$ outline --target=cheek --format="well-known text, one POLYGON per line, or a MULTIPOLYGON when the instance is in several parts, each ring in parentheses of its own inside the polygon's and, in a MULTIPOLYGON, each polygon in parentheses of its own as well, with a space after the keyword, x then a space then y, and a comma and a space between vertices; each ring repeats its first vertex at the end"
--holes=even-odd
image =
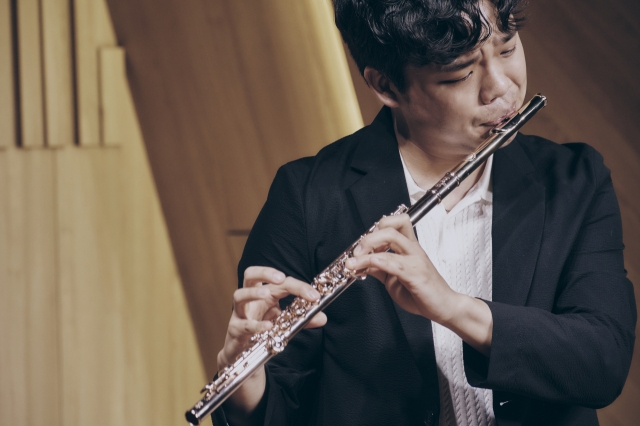
POLYGON ((521 44, 517 52, 517 56, 514 61, 513 68, 513 76, 512 78, 515 84, 519 86, 521 92, 526 92, 527 80, 526 60, 524 51, 521 44))

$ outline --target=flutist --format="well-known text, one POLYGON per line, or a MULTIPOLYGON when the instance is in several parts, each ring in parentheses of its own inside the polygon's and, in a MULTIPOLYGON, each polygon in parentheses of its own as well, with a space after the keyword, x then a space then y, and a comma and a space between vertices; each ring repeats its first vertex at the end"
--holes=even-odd
MULTIPOLYGON (((631 362, 636 316, 633 288, 624 271, 620 213, 608 171, 597 151, 582 143, 559 145, 542 138, 518 134, 413 228, 406 214, 381 219, 376 230, 362 241, 348 267, 368 273, 368 279, 355 283, 287 345, 286 350, 257 372, 213 414, 215 425, 284 425, 598 425, 595 409, 610 404, 621 392, 631 362)), ((485 139, 491 129, 515 113, 524 101, 527 82, 525 56, 519 36, 523 4, 520 0, 334 0, 337 24, 366 82, 385 106, 371 125, 321 150, 315 157, 300 159, 280 168, 247 243, 240 265, 241 288, 236 291, 225 345, 217 357, 220 370, 234 360, 254 333, 268 329, 292 294, 313 301, 320 296, 307 283, 378 219, 402 204, 410 205, 485 139)))

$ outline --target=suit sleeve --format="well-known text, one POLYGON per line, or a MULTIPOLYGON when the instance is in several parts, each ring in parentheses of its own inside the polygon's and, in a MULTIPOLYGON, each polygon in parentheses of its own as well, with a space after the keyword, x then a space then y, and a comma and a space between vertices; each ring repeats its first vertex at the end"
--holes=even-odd
MULTIPOLYGON (((279 270, 287 275, 309 283, 314 275, 311 269, 307 245, 307 239, 302 189, 307 175, 306 160, 302 159, 284 166, 279 170, 271 186, 267 200, 250 233, 238 268, 239 286, 242 286, 244 270, 250 266, 269 266, 279 270)), ((321 364, 322 329, 302 331, 290 341, 285 351, 269 361, 266 368, 267 386, 264 398, 259 407, 265 416, 264 425, 291 425, 300 424, 302 419, 308 415, 309 403, 314 394, 321 364)), ((283 307, 291 301, 291 297, 280 302, 283 307)))
POLYGON ((600 408, 610 404, 621 392, 630 367, 635 337, 636 308, 633 288, 624 269, 621 221, 618 205, 608 170, 597 152, 590 150, 595 180, 595 188, 584 220, 562 272, 552 312, 541 309, 488 302, 494 321, 490 357, 485 357, 466 344, 464 348, 465 369, 468 381, 472 386, 488 388, 555 403, 600 408))

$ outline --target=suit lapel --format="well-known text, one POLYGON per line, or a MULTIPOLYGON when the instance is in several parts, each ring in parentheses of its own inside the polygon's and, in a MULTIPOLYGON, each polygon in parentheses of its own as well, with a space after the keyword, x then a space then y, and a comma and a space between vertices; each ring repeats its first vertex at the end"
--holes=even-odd
POLYGON ((385 214, 390 214, 401 204, 409 204, 409 197, 393 127, 391 113, 387 108, 383 108, 374 121, 364 132, 360 134, 361 140, 353 156, 351 167, 353 176, 350 180, 350 185, 348 189, 355 203, 364 228, 368 228, 385 214))
POLYGON ((493 263, 493 301, 515 305, 524 305, 527 299, 538 257, 544 227, 545 205, 545 188, 533 178, 533 166, 520 144, 521 134, 510 145, 496 152, 492 171, 493 199, 492 237, 493 263))
MULTIPOLYGON (((396 139, 393 130, 390 111, 384 108, 369 128, 367 133, 363 134, 364 139, 357 148, 351 165, 354 172, 358 174, 349 190, 360 216, 364 229, 368 228, 385 214, 390 214, 401 204, 410 205, 410 201, 396 139)), ((394 307, 415 361, 423 379, 425 400, 438 405, 439 395, 435 355, 433 344, 431 321, 421 316, 409 313, 393 302, 394 307)), ((438 411, 438 406, 431 406, 427 403, 424 409, 431 410, 432 415, 438 411)))

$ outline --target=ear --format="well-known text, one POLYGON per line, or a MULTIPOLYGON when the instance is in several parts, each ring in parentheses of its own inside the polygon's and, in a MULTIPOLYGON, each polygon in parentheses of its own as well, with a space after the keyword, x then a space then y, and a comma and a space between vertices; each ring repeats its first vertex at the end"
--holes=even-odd
POLYGON ((370 67, 365 67, 363 74, 365 80, 378 98, 383 104, 391 108, 397 108, 399 104, 398 100, 399 98, 399 91, 391 81, 384 75, 378 71, 370 67))

